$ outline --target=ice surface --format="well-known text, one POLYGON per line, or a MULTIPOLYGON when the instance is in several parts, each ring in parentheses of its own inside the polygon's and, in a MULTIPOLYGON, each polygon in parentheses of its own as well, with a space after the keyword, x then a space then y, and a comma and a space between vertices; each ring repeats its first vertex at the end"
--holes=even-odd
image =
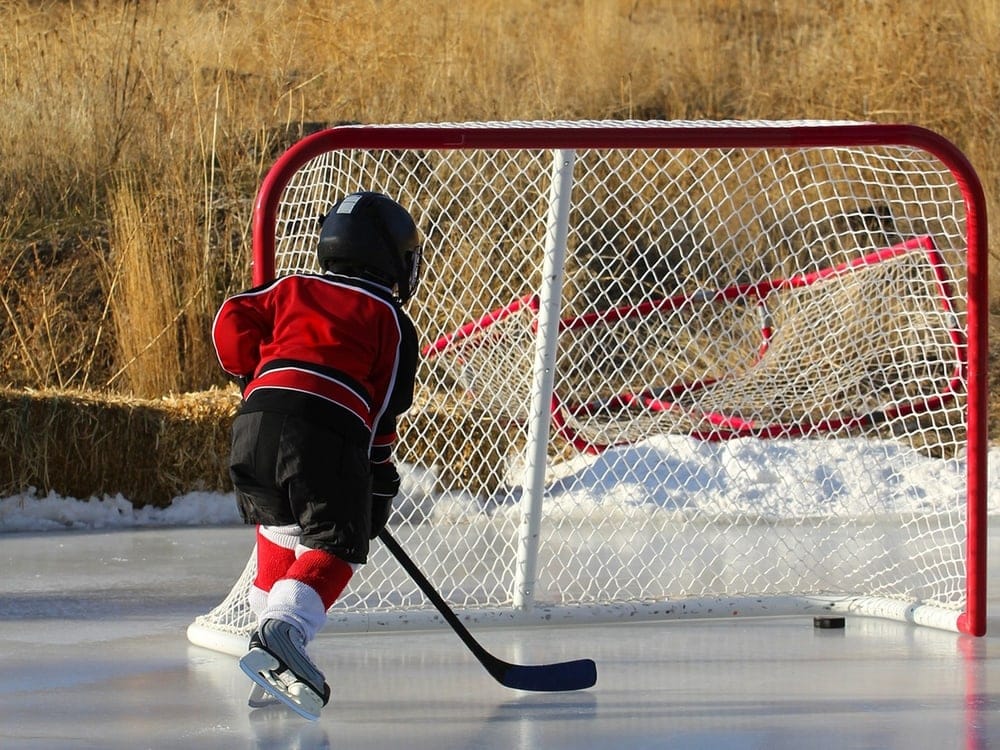
MULTIPOLYGON (((0 536, 4 574, 0 582, 0 744, 4 750, 75 748, 480 748, 569 748, 879 748, 987 748, 1000 746, 1000 640, 996 592, 991 588, 989 634, 983 639, 879 620, 849 618, 845 630, 816 630, 808 618, 598 625, 475 631, 482 645, 503 659, 523 663, 593 657, 598 663, 598 685, 588 691, 560 694, 518 693, 496 684, 450 630, 403 633, 321 635, 310 651, 327 674, 334 695, 317 723, 309 723, 284 708, 249 710, 245 704, 250 684, 233 658, 187 644, 184 631, 194 616, 217 604, 243 566, 251 539, 248 528, 224 525, 204 528, 181 526, 62 532, 22 532, 0 536)), ((992 524, 991 551, 1000 537, 1000 524, 992 524)), ((991 563, 991 580, 997 580, 998 564, 991 563)))
MULTIPOLYGON (((473 633, 489 651, 511 662, 534 663, 593 657, 598 667, 598 685, 587 691, 559 694, 519 693, 496 684, 450 630, 320 636, 309 651, 326 673, 334 695, 317 723, 309 723, 284 708, 247 709, 249 683, 231 657, 188 644, 187 624, 219 603, 241 571, 253 543, 252 530, 238 525, 232 496, 197 492, 177 498, 170 509, 135 508, 123 497, 78 499, 30 494, 0 500, 0 747, 4 750, 74 748, 362 748, 451 749, 760 748, 985 749, 1000 746, 1000 618, 997 614, 1000 528, 1000 453, 990 453, 989 634, 976 638, 894 622, 849 617, 845 630, 814 630, 810 618, 595 625, 484 630, 473 633)), ((950 484, 950 467, 914 465, 912 474, 894 474, 905 487, 950 484)), ((749 455, 750 445, 730 444, 713 457, 723 467, 781 460, 778 455, 749 455)), ((649 497, 664 508, 676 502, 733 502, 730 496, 684 498, 677 489, 649 497)), ((830 478, 848 455, 838 455, 812 476, 830 478)), ((816 502, 823 485, 804 484, 803 501, 816 502)), ((408 503, 437 502, 409 486, 408 503)), ((640 448, 649 462, 662 447, 653 443, 640 448)), ((554 483, 551 497, 558 503, 561 484, 554 483)), ((595 494, 607 502, 610 486, 595 494)), ((566 467, 586 475, 590 467, 566 467)))

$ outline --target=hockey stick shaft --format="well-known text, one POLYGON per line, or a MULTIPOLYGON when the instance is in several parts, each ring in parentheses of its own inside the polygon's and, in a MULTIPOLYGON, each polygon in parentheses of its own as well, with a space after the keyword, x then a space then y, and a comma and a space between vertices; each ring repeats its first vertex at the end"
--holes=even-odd
POLYGON ((596 684, 596 665, 592 660, 586 659, 538 665, 517 665, 506 662, 490 654, 473 636, 387 529, 383 529, 378 535, 381 540, 463 642, 486 669, 498 682, 510 688, 537 691, 570 691, 588 688, 596 684))

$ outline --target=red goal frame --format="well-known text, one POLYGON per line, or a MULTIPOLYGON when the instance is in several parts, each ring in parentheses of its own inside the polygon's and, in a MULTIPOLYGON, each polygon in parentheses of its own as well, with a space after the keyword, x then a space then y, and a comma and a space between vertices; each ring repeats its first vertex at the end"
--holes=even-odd
POLYGON ((966 611, 959 616, 957 630, 978 637, 986 632, 987 483, 988 241, 986 200, 980 180, 968 159, 952 142, 932 131, 908 124, 842 123, 818 124, 764 124, 753 127, 698 123, 680 127, 655 126, 627 129, 603 125, 581 128, 560 126, 531 128, 514 127, 373 126, 346 126, 330 128, 307 136, 283 154, 264 178, 253 209, 253 282, 260 285, 274 278, 275 223, 283 189, 298 168, 322 153, 339 149, 470 149, 735 148, 757 149, 798 147, 805 148, 901 145, 920 149, 934 155, 951 171, 962 194, 966 212, 966 290, 967 334, 963 345, 967 367, 967 594, 966 611))

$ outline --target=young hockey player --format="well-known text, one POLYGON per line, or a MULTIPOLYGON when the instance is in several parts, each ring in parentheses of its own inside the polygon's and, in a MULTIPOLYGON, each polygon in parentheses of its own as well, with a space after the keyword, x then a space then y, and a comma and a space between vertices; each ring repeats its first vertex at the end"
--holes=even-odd
POLYGON ((259 621, 240 666, 256 684, 250 695, 251 707, 279 700, 307 718, 315 719, 331 695, 323 674, 306 654, 306 647, 326 622, 327 609, 339 598, 355 570, 367 560, 370 541, 384 528, 400 484, 392 453, 397 417, 411 406, 417 359, 417 332, 401 306, 413 295, 419 278, 421 255, 418 229, 409 213, 398 203, 376 192, 356 192, 338 201, 322 222, 316 255, 323 274, 291 274, 227 299, 218 312, 211 332, 221 367, 241 384, 243 400, 233 425, 230 470, 243 520, 257 526, 257 571, 248 602, 259 621))

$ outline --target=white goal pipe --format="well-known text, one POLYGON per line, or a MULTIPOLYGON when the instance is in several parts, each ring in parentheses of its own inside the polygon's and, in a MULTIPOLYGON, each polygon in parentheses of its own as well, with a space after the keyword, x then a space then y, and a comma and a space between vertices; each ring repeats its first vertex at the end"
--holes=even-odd
MULTIPOLYGON (((961 632, 956 612, 920 603, 875 597, 813 596, 788 596, 771 597, 723 596, 689 599, 679 602, 636 602, 625 604, 587 604, 572 606, 535 606, 529 609, 481 609, 457 612, 460 619, 467 627, 478 629, 523 626, 601 624, 624 622, 718 620, 762 617, 866 617, 889 620, 954 632, 961 632)), ((383 612, 333 612, 328 619, 327 634, 393 632, 403 630, 433 630, 448 626, 437 610, 383 612)), ((188 627, 187 635, 190 643, 238 657, 246 652, 246 634, 209 627, 197 622, 188 627)))
POLYGON ((554 381, 562 286, 575 155, 572 150, 557 150, 554 154, 541 288, 539 296, 538 326, 533 374, 532 399, 526 453, 526 466, 516 569, 517 573, 513 601, 515 610, 526 610, 532 608, 537 571, 540 530, 551 417, 550 407, 554 381))

